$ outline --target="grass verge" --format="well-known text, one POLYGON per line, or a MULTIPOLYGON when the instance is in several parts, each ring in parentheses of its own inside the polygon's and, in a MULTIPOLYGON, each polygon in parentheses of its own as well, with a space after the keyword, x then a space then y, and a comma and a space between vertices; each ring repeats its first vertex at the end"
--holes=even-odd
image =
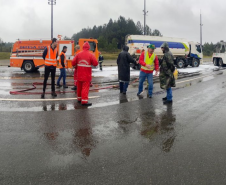
POLYGON ((10 59, 10 52, 0 52, 0 60, 9 59, 10 59))
POLYGON ((104 58, 104 60, 117 60, 118 56, 120 52, 121 51, 117 52, 101 52, 104 58))

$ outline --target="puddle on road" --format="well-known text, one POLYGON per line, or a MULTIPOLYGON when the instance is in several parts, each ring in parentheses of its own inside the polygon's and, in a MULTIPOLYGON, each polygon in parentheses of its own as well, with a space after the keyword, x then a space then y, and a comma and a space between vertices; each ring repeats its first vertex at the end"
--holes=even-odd
POLYGON ((151 111, 144 113, 141 115, 139 120, 141 123, 140 134, 145 138, 151 141, 155 136, 160 136, 162 141, 160 144, 161 150, 164 152, 170 152, 170 151, 173 146, 175 139, 177 135, 175 129, 176 116, 173 112, 173 108, 172 105, 167 105, 165 110, 161 110, 157 109, 153 112, 151 111), (161 135, 165 136, 161 138, 161 135), (148 119, 151 117, 153 119, 148 119))

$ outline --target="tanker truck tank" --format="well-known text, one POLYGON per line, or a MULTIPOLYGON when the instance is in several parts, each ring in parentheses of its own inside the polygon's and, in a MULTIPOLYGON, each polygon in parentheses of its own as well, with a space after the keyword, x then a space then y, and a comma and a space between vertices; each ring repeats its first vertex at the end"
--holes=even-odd
MULTIPOLYGON (((200 44, 194 42, 190 42, 185 39, 180 38, 164 37, 155 36, 133 35, 127 35, 125 40, 126 44, 129 48, 129 52, 133 57, 138 59, 141 54, 142 50, 148 51, 147 50, 147 46, 151 44, 154 44, 156 48, 155 52, 157 56, 161 59, 163 57, 163 53, 160 47, 166 41, 169 45, 170 51, 171 51, 174 57, 174 64, 179 68, 183 68, 188 66, 189 65, 193 67, 198 67, 202 61, 203 56, 200 44)), ((135 68, 133 69, 141 67, 136 65, 131 67, 135 68)))

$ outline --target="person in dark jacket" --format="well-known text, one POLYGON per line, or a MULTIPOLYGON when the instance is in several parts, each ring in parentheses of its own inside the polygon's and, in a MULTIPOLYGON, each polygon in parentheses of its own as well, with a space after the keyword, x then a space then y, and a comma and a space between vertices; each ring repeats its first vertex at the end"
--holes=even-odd
POLYGON ((128 52, 129 51, 129 47, 124 45, 123 50, 118 56, 117 62, 118 68, 118 77, 120 88, 120 93, 126 94, 127 90, 130 80, 130 63, 134 63, 135 64, 136 62, 128 52))
POLYGON ((99 67, 102 72, 102 64, 104 60, 104 58, 102 54, 100 52, 99 55, 99 67))

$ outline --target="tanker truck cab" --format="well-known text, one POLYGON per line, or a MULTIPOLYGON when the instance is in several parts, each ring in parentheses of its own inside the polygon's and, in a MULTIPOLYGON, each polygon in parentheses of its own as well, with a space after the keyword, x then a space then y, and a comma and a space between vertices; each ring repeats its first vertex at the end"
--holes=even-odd
POLYGON ((197 67, 201 64, 199 63, 203 63, 203 54, 201 45, 198 43, 193 42, 189 42, 190 50, 190 52, 187 59, 188 61, 188 63, 187 64, 193 67, 197 67))

